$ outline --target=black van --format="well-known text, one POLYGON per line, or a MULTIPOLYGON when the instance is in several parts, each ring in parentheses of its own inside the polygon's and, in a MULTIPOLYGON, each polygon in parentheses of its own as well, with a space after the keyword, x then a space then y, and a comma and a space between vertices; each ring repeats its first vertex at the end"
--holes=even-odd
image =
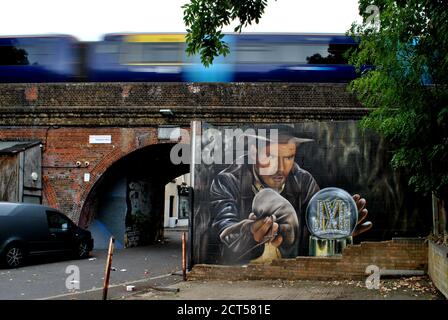
POLYGON ((82 229, 77 226, 66 216, 55 209, 41 205, 21 203, 0 202, 0 263, 12 268, 21 266, 28 256, 51 254, 70 254, 77 258, 84 258, 88 256, 93 248, 93 240, 90 232, 82 229))

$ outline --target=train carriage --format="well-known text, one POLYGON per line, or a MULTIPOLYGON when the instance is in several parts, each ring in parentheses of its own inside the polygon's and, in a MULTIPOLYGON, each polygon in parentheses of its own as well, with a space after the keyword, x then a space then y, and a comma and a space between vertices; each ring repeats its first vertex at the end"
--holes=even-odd
POLYGON ((249 82, 272 81, 297 82, 348 82, 356 77, 355 68, 347 64, 345 53, 351 48, 356 47, 356 42, 350 37, 341 35, 311 34, 227 34, 224 39, 230 46, 230 54, 225 57, 217 57, 211 67, 203 67, 198 56, 189 57, 185 53, 185 34, 112 34, 106 36, 102 42, 94 44, 90 51, 89 63, 90 79, 94 81, 176 81, 199 82, 207 81, 220 82, 249 82))
POLYGON ((354 67, 348 64, 345 53, 356 46, 356 42, 350 37, 342 35, 320 34, 226 34, 224 40, 229 44, 230 52, 226 57, 218 56, 210 67, 204 67, 200 62, 199 56, 186 56, 185 34, 174 33, 154 34, 107 34, 102 41, 81 43, 68 36, 0 37, 0 82, 59 82, 82 81, 105 82, 284 82, 348 82, 357 77, 354 67))
POLYGON ((0 37, 0 82, 7 83, 58 82, 74 81, 80 74, 80 59, 78 42, 74 37, 63 35, 55 35, 53 36, 28 36, 6 37, 0 37))

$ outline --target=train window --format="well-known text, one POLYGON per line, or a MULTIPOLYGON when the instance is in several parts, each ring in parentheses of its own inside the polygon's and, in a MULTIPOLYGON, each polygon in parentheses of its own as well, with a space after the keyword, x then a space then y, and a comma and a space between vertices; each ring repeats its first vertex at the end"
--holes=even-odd
POLYGON ((180 62, 180 54, 181 46, 177 43, 170 43, 168 44, 150 44, 145 46, 144 51, 143 58, 145 61, 166 62, 180 62))
POLYGON ((128 64, 137 63, 141 62, 143 53, 143 44, 139 43, 123 43, 121 47, 120 58, 120 62, 123 64, 128 64))
POLYGON ((319 52, 315 52, 314 54, 307 56, 306 60, 308 64, 347 64, 348 60, 346 55, 348 51, 356 47, 356 45, 350 44, 329 44, 326 48, 326 53, 319 52))
POLYGON ((47 65, 55 63, 54 56, 56 51, 56 47, 53 43, 43 42, 36 43, 30 44, 11 46, 0 46, 0 65, 47 65))
POLYGON ((298 54, 300 63, 310 63, 310 57, 316 56, 327 57, 329 53, 328 52, 328 46, 326 45, 303 45, 299 47, 299 51, 298 54))
POLYGON ((20 48, 16 46, 0 46, 0 65, 29 65, 28 52, 24 49, 20 48))
POLYGON ((104 44, 102 43, 95 46, 95 52, 99 54, 111 54, 118 53, 119 51, 118 44, 104 44))
POLYGON ((346 64, 347 62, 344 53, 353 45, 332 45, 313 45, 291 44, 243 44, 238 46, 236 53, 236 59, 238 63, 267 63, 274 64, 278 63, 291 64, 346 64))
POLYGON ((237 61, 240 63, 268 63, 272 64, 279 63, 307 63, 306 58, 316 53, 325 54, 327 48, 324 46, 305 46, 297 44, 282 44, 266 43, 268 44, 244 45, 240 45, 237 51, 237 61))
POLYGON ((123 46, 119 61, 123 64, 150 64, 155 63, 159 64, 168 63, 177 63, 182 62, 182 59, 184 47, 184 43, 176 42, 170 43, 128 43, 123 46))
POLYGON ((28 53, 28 58, 31 65, 47 65, 55 63, 54 56, 56 52, 56 46, 52 43, 47 42, 43 42, 35 45, 30 45, 25 47, 28 53))
POLYGON ((248 45, 243 44, 236 47, 236 63, 264 63, 268 62, 272 60, 271 56, 272 56, 271 50, 272 50, 271 46, 263 45, 259 44, 253 45, 248 44, 248 45))

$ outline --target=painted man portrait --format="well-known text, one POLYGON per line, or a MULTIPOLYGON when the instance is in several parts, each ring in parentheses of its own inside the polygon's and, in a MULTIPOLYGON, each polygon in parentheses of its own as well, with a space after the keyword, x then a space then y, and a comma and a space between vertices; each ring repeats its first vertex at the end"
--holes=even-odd
MULTIPOLYGON (((306 209, 311 197, 321 189, 311 174, 299 166, 295 161, 296 153, 301 144, 311 140, 300 138, 293 128, 286 126, 268 127, 276 130, 277 135, 275 139, 265 139, 265 144, 248 144, 244 164, 233 164, 222 171, 214 178, 210 190, 210 209, 212 216, 212 224, 213 232, 217 234, 221 247, 221 263, 242 263, 256 260, 262 256, 267 248, 271 248, 278 257, 289 258, 308 255, 309 232, 306 225, 305 218, 306 209)), ((367 216, 366 200, 356 193, 353 197, 357 205, 359 217, 353 236, 366 231, 372 227, 372 222, 364 222, 367 216)))

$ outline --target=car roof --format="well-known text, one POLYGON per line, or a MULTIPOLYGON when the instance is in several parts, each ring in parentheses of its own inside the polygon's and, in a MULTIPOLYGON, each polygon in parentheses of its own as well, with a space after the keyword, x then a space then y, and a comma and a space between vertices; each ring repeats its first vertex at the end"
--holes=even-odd
POLYGON ((4 202, 0 202, 0 216, 10 216, 18 214, 24 213, 32 215, 34 214, 38 214, 44 210, 50 210, 57 211, 56 209, 43 205, 38 204, 24 203, 4 202))

